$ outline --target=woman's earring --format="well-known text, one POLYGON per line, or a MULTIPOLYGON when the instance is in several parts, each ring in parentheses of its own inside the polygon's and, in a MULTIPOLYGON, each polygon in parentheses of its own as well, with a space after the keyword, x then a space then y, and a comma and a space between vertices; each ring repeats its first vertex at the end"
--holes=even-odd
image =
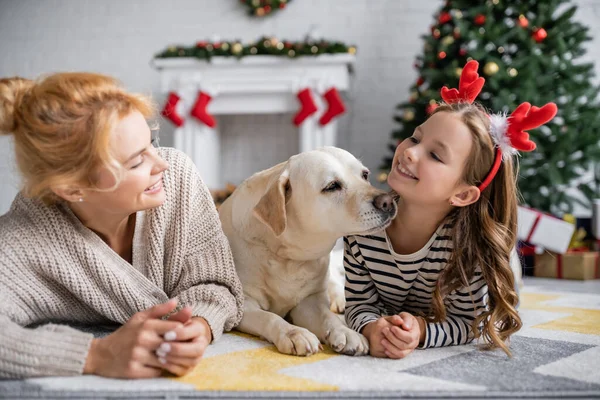
POLYGON ((83 198, 81 196, 78 200, 78 202, 83 202, 83 198))

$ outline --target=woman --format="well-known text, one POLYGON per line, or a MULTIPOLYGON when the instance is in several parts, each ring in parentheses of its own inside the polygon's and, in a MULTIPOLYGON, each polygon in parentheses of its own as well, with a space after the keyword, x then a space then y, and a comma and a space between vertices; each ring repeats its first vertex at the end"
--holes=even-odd
POLYGON ((14 135, 16 159, 24 184, 7 214, 0 218, 0 377, 21 378, 37 376, 91 374, 122 378, 142 378, 158 376, 165 370, 177 375, 184 375, 198 363, 207 345, 241 320, 243 296, 230 251, 210 195, 190 159, 174 149, 155 149, 147 122, 154 110, 148 98, 126 92, 110 77, 87 73, 57 73, 37 82, 16 78, 0 80, 0 132, 14 135), (68 322, 93 325, 115 322, 123 325, 112 334, 100 339, 62 324, 68 322), (43 325, 34 330, 29 325, 43 325))

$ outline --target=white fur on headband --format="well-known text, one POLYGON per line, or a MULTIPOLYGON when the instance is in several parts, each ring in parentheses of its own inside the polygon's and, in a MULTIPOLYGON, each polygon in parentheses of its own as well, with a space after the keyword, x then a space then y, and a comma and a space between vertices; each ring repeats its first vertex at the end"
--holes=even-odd
POLYGON ((503 159, 506 159, 518 153, 518 150, 513 148, 507 135, 508 125, 508 117, 504 114, 496 114, 490 116, 490 131, 492 138, 495 143, 500 149, 502 151, 503 159))

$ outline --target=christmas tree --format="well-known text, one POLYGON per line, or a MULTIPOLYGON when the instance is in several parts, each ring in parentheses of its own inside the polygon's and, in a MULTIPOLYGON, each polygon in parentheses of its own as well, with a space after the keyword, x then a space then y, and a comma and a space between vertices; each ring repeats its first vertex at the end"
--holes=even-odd
MULTIPOLYGON (((399 105, 395 120, 400 124, 392 134, 391 154, 385 158, 382 170, 389 171, 394 151, 399 141, 412 135, 414 129, 424 121, 441 100, 439 92, 442 86, 457 87, 462 65, 472 58, 480 62, 479 74, 487 80, 477 101, 493 112, 511 112, 521 103, 526 101, 539 107, 551 101, 558 104, 558 114, 551 122, 541 128, 530 131, 532 139, 537 145, 537 151, 522 154, 519 161, 520 167, 518 185, 525 204, 540 210, 557 214, 571 212, 576 202, 590 210, 590 200, 600 197, 598 184, 591 170, 600 159, 600 115, 598 104, 598 88, 590 80, 594 76, 593 64, 580 62, 585 52, 583 44, 591 39, 587 33, 587 28, 573 19, 577 7, 567 0, 447 0, 437 13, 430 34, 424 35, 424 50, 414 63, 419 77, 412 87, 409 100, 399 105)), ((385 174, 380 174, 380 180, 384 180, 385 174)))

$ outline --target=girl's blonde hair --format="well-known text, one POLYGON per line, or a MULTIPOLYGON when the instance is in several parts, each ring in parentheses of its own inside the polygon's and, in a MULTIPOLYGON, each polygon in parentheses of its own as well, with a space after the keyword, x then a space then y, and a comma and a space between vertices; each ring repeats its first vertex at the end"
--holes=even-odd
MULTIPOLYGON (((452 211, 454 248, 448 267, 442 272, 434 293, 433 306, 434 320, 438 321, 446 319, 446 312, 443 301, 444 297, 453 291, 462 287, 468 287, 477 267, 481 269, 482 275, 488 286, 488 302, 489 308, 474 320, 472 327, 476 337, 483 337, 487 348, 500 348, 509 355, 511 354, 506 343, 507 339, 521 328, 522 323, 516 308, 518 297, 514 284, 514 278, 510 265, 510 254, 516 244, 517 204, 516 172, 511 159, 503 161, 498 172, 488 187, 483 190, 478 201, 466 207, 457 207, 452 211)), ((457 114, 473 135, 473 147, 465 166, 463 180, 469 185, 477 186, 484 180, 494 161, 495 149, 490 133, 490 121, 484 109, 476 104, 454 103, 440 105, 433 113, 446 112, 457 114)))
POLYGON ((101 165, 107 167, 114 177, 117 186, 121 178, 121 167, 111 152, 110 136, 119 121, 133 111, 138 111, 147 119, 155 116, 155 107, 149 97, 128 93, 112 77, 91 73, 55 73, 36 82, 18 77, 0 79, 0 134, 13 134, 17 164, 23 179, 23 195, 39 198, 48 204, 55 203, 58 199, 51 189, 57 187, 94 187, 94 174, 101 165))

